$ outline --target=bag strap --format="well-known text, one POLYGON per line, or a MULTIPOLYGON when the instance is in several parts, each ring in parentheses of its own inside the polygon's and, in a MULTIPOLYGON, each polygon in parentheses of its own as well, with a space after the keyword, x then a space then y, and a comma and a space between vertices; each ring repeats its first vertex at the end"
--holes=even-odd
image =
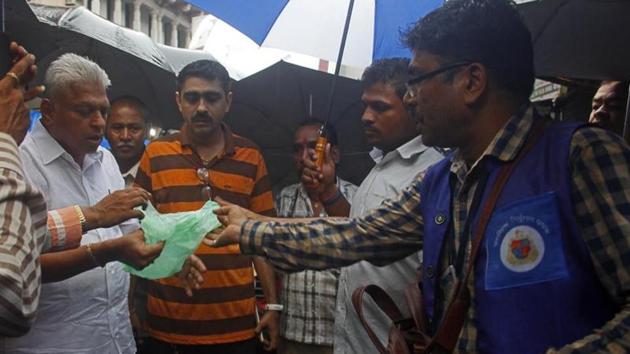
POLYGON ((388 350, 383 345, 368 323, 365 317, 363 308, 364 294, 366 293, 371 296, 378 307, 394 322, 402 320, 403 316, 397 306, 388 294, 381 288, 376 285, 373 284, 357 288, 353 293, 351 299, 358 316, 368 335, 376 347, 377 350, 382 354, 389 354, 388 350))
POLYGON ((420 287, 421 281, 421 273, 418 272, 416 282, 410 284, 404 289, 404 293, 405 299, 417 329, 418 329, 424 333, 428 333, 427 329, 426 317, 424 309, 424 305, 422 299, 422 295, 420 287))
MULTIPOLYGON (((464 323, 470 302, 470 296, 467 285, 467 281, 472 273, 487 226, 503 188, 509 179, 511 174, 521 160, 533 147, 542 135, 545 127, 544 121, 540 120, 536 120, 525 145, 518 154, 515 159, 502 166, 486 202, 481 211, 471 246, 471 250, 467 270, 461 279, 456 282, 455 287, 455 294, 447 309, 445 316, 433 339, 432 343, 428 344, 430 349, 433 346, 439 346, 443 351, 452 352, 455 347, 464 323)), ((478 188, 483 188, 483 186, 478 186, 478 188)))

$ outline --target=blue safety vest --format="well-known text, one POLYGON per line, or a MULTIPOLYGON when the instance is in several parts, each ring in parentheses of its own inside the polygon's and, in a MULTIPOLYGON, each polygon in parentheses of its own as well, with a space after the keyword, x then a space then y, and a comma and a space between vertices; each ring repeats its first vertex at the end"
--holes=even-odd
MULTIPOLYGON (((474 323, 478 330, 477 349, 484 353, 541 353, 550 347, 560 347, 586 336, 612 318, 616 312, 615 305, 596 276, 587 246, 577 228, 571 197, 571 179, 569 163, 570 140, 579 124, 552 124, 546 128, 536 145, 519 162, 501 193, 491 217, 474 268, 474 297, 471 303, 475 310, 474 323)), ((424 304, 429 318, 433 319, 435 312, 435 289, 439 281, 438 264, 443 242, 451 218, 449 177, 451 161, 447 157, 429 170, 421 187, 422 202, 421 211, 424 218, 424 247, 423 286, 424 304)), ((471 212, 471 234, 474 234, 480 211, 503 163, 494 159, 487 159, 485 166, 488 178, 478 209, 471 212)))

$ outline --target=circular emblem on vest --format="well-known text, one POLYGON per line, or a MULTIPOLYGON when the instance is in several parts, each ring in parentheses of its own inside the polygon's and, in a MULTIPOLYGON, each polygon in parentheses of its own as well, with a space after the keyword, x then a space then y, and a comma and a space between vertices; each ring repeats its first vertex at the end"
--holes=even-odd
POLYGON ((446 220, 446 216, 441 214, 437 214, 434 219, 435 223, 439 225, 443 224, 446 220))
POLYGON ((519 225, 509 230, 506 234, 500 246, 500 258, 503 265, 511 271, 520 273, 530 271, 540 264, 545 252, 545 245, 541 234, 535 229, 529 226, 519 225))

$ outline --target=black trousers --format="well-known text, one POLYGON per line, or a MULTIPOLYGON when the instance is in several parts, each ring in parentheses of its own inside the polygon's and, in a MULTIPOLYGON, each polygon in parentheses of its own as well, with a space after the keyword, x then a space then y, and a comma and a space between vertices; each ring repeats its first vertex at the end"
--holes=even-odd
POLYGON ((183 345, 167 343, 150 337, 145 340, 139 353, 156 354, 255 354, 258 352, 260 345, 259 341, 255 338, 248 340, 234 343, 211 345, 183 345))

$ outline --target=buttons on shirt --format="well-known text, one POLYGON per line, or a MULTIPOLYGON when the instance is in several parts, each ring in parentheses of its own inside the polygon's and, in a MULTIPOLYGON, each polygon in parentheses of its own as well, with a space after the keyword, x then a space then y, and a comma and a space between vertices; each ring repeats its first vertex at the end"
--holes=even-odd
POLYGON ((446 221, 446 216, 441 214, 439 214, 435 216, 434 220, 437 225, 441 225, 442 224, 446 221))

